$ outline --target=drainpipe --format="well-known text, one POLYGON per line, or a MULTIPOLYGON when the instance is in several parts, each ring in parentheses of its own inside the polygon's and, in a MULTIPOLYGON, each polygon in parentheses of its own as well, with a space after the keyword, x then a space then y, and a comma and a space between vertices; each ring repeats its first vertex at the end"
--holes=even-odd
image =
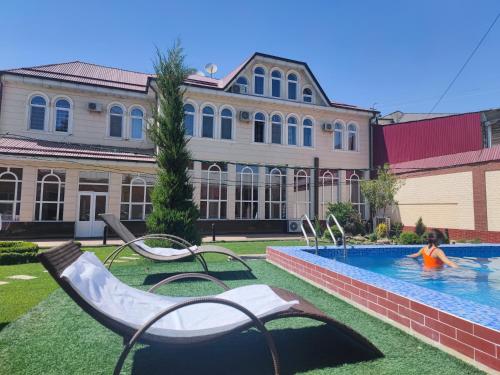
POLYGON ((314 211, 314 217, 315 219, 319 219, 319 170, 319 157, 314 157, 314 172, 313 176, 314 180, 313 199, 314 207, 313 205, 314 211))
POLYGON ((1 116, 2 101, 3 87, 2 76, 0 73, 0 114, 1 116))
POLYGON ((369 119, 369 160, 370 178, 372 177, 373 169, 373 126, 378 126, 378 113, 380 112, 373 112, 373 116, 369 119))

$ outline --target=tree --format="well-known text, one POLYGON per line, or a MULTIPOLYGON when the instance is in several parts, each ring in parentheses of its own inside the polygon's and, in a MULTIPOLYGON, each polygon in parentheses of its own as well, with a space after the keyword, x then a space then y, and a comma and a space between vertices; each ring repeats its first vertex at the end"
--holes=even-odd
POLYGON ((201 238, 196 227, 196 222, 199 217, 199 211, 193 200, 193 188, 188 173, 188 169, 191 158, 187 145, 189 140, 185 137, 183 102, 184 91, 183 84, 188 75, 193 72, 185 64, 183 50, 177 41, 172 48, 168 50, 166 56, 157 49, 157 57, 154 66, 158 90, 158 107, 153 109, 153 120, 149 132, 150 137, 156 146, 156 155, 158 170, 156 183, 152 195, 153 212, 149 216, 147 220, 147 226, 149 233, 168 233, 181 237, 196 245, 201 242, 201 238))
POLYGON ((382 209, 384 217, 387 207, 397 204, 395 197, 397 193, 403 184, 403 181, 390 172, 388 164, 386 164, 377 170, 377 178, 372 180, 365 180, 361 182, 361 191, 364 197, 368 202, 373 213, 375 213, 382 209))

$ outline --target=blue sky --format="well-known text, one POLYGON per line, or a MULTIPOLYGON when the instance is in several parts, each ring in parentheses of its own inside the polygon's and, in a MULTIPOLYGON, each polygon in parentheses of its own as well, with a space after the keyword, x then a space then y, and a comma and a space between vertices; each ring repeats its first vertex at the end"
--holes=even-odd
MULTIPOLYGON (((200 69, 209 61, 219 65, 219 77, 230 71, 255 51, 306 61, 329 96, 336 101, 370 107, 375 103, 376 108, 384 113, 399 109, 408 112, 428 112, 446 87, 500 10, 500 2, 496 0, 429 0, 407 1, 382 0, 286 1, 190 1, 67 1, 20 1, 3 0, 1 13, 0 54, 0 69, 79 60, 140 71, 151 72, 155 45, 166 50, 178 36, 182 39, 189 66, 200 69)), ((465 112, 500 106, 500 21, 435 112, 465 112)))

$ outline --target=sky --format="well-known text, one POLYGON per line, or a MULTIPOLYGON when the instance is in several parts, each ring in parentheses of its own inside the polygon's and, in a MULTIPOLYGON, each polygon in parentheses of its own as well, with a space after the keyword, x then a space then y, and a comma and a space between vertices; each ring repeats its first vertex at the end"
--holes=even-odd
MULTIPOLYGON (((405 112, 429 112, 500 10, 500 0, 376 0, 285 1, 263 0, 241 1, 144 0, 140 1, 62 1, 2 0, 0 19, 0 69, 40 65, 78 60, 137 71, 152 72, 156 47, 165 52, 179 37, 185 50, 187 65, 202 71, 207 62, 218 64, 217 78, 223 77, 256 51, 307 62, 323 88, 332 100, 367 107, 374 107, 383 114, 398 110, 405 112)), ((452 113, 475 111, 500 106, 500 25, 499 21, 435 112, 452 113)))

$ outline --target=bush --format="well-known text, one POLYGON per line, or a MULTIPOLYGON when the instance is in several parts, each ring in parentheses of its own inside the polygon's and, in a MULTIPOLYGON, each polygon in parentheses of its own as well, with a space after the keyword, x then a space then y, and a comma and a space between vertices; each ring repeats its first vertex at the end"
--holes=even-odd
POLYGON ((344 229, 345 232, 352 235, 365 234, 365 229, 361 217, 359 213, 350 202, 340 202, 336 203, 329 203, 327 215, 332 214, 336 217, 340 224, 344 229))
POLYGON ((377 234, 375 233, 370 233, 368 237, 369 241, 372 242, 376 242, 377 238, 377 234))
POLYGON ((0 241, 0 265, 7 265, 27 263, 37 262, 36 255, 38 251, 38 245, 30 242, 18 241, 0 241))
POLYGON ((399 237, 401 234, 403 230, 403 224, 400 222, 393 222, 391 226, 391 236, 399 237))
POLYGON ((388 234, 388 229, 386 224, 385 223, 381 223, 377 226, 376 230, 376 234, 377 238, 381 239, 382 238, 387 238, 388 234))
POLYGON ((402 232, 399 238, 399 243, 405 245, 416 244, 420 244, 421 242, 421 237, 416 234, 417 233, 411 232, 402 232))
POLYGON ((422 217, 419 217, 419 218, 416 224, 415 225, 415 232, 419 237, 423 235, 426 231, 427 228, 426 227, 423 222, 422 217))

